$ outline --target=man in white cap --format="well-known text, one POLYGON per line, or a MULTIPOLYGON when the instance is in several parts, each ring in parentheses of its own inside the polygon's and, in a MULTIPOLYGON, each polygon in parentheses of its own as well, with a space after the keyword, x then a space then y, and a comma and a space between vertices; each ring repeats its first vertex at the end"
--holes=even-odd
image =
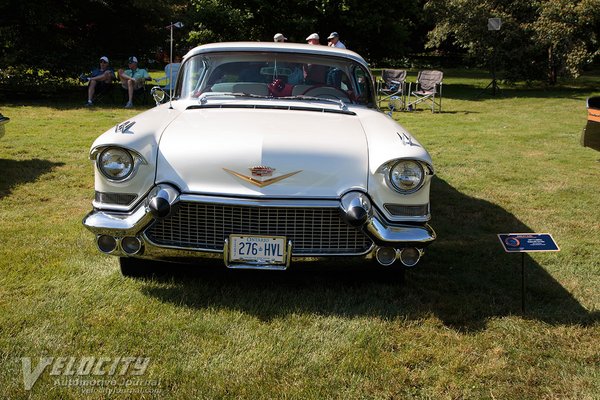
POLYGON ((276 33, 274 36, 274 42, 284 42, 288 40, 282 33, 276 33))
POLYGON ((133 107, 132 99, 133 100, 134 91, 143 89, 146 80, 151 80, 149 73, 144 69, 138 68, 138 60, 134 55, 128 58, 128 65, 129 69, 126 70, 120 69, 118 74, 121 81, 121 84, 124 89, 128 90, 128 102, 126 103, 125 108, 129 108, 133 107))
POLYGON ((345 49, 346 47, 339 39, 339 34, 336 32, 332 32, 328 37, 328 46, 333 47, 345 49))
POLYGON ((319 35, 317 33, 313 33, 307 37, 306 40, 308 44, 313 45, 318 45, 321 43, 319 42, 320 38, 319 35))
POLYGON ((114 71, 109 65, 109 60, 106 56, 102 56, 99 61, 100 67, 91 71, 91 77, 85 77, 81 76, 80 80, 84 82, 88 82, 88 99, 85 105, 88 106, 93 106, 93 98, 95 94, 107 90, 110 86, 114 77, 114 71))

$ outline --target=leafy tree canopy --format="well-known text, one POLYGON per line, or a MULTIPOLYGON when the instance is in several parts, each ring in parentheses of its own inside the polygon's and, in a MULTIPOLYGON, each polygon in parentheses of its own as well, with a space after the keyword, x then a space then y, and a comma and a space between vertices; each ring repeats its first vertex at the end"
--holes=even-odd
POLYGON ((498 68, 504 71, 504 77, 508 80, 523 79, 538 80, 546 77, 549 83, 555 84, 559 75, 577 77, 585 64, 591 62, 594 56, 598 55, 600 27, 600 0, 507 0, 503 1, 487 0, 428 0, 425 7, 435 22, 435 28, 429 32, 427 46, 431 48, 438 48, 451 43, 465 49, 472 58, 479 60, 486 60, 487 64, 495 63, 498 68), (500 31, 487 31, 487 20, 493 18, 501 18, 503 23, 500 31))
POLYGON ((261 0, 192 0, 193 7, 188 17, 193 27, 188 37, 188 44, 195 45, 218 41, 242 40, 257 41, 255 40, 272 41, 274 33, 283 32, 290 41, 304 43, 307 36, 314 32, 320 34, 322 44, 332 31, 339 32, 341 39, 347 46, 371 61, 376 61, 386 58, 400 58, 412 50, 415 41, 412 33, 421 22, 422 1, 398 0, 391 2, 368 0, 302 0, 298 1, 286 0, 269 1, 261 0))

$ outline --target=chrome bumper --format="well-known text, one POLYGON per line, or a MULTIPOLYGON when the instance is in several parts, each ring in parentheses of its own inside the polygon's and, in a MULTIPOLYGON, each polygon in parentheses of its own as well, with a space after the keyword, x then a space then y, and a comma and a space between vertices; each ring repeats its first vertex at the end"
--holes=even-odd
MULTIPOLYGON (((153 222, 154 218, 151 208, 151 199, 147 199, 139 204, 131 213, 125 213, 95 209, 86 215, 82 222, 84 226, 97 236, 106 235, 117 238, 118 246, 108 254, 119 256, 133 256, 143 258, 171 261, 183 261, 196 258, 223 258, 223 251, 201 250, 170 248, 153 244, 144 233, 145 229, 153 222), (139 237, 143 245, 140 252, 135 254, 128 254, 123 251, 120 245, 120 239, 129 236, 139 237)), ((420 225, 391 223, 384 218, 374 209, 360 229, 373 241, 373 246, 361 256, 370 257, 375 250, 380 247, 390 247, 398 249, 409 247, 422 249, 434 241, 436 237, 434 230, 427 224, 420 225)), ((290 200, 253 200, 227 199, 203 196, 187 195, 180 195, 172 190, 168 190, 169 193, 162 193, 164 199, 174 208, 181 199, 187 200, 234 203, 258 206, 278 206, 307 205, 317 207, 334 207, 341 208, 340 202, 335 200, 300 201, 290 200)), ((292 260, 320 258, 322 256, 293 256, 292 260)))

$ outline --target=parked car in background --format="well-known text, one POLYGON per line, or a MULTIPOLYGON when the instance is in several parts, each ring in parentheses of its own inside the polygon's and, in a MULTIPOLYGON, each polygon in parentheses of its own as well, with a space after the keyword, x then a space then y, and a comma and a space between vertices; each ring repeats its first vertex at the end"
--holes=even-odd
POLYGON ((2 138, 4 136, 5 132, 5 126, 10 120, 9 118, 4 116, 0 113, 0 138, 2 138))
POLYGON ((586 147, 589 147, 600 152, 600 96, 598 97, 591 97, 587 99, 587 105, 588 115, 587 122, 582 134, 581 140, 581 144, 586 147))
MULTIPOLYGON (((90 157, 95 167, 95 197, 92 210, 82 222, 94 234, 99 251, 119 257, 122 274, 136 275, 144 271, 146 259, 169 261, 193 261, 200 257, 220 258, 228 268, 285 269, 298 260, 343 256, 373 259, 386 267, 397 261, 408 268, 417 264, 427 246, 436 238, 430 225, 430 183, 435 171, 430 156, 417 139, 376 107, 374 80, 364 59, 350 50, 301 44, 241 42, 204 45, 189 51, 181 65, 172 101, 135 116, 103 133, 91 146, 90 157)), ((160 100, 165 94, 157 89, 155 96, 160 100)))

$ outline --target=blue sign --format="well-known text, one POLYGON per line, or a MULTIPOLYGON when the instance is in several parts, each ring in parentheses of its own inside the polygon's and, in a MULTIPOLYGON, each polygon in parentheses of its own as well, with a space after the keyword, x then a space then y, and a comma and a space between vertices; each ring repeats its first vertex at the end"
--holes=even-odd
POLYGON ((506 252, 541 252, 560 251, 558 246, 550 234, 546 233, 510 233, 508 234, 498 234, 498 237, 506 252))

